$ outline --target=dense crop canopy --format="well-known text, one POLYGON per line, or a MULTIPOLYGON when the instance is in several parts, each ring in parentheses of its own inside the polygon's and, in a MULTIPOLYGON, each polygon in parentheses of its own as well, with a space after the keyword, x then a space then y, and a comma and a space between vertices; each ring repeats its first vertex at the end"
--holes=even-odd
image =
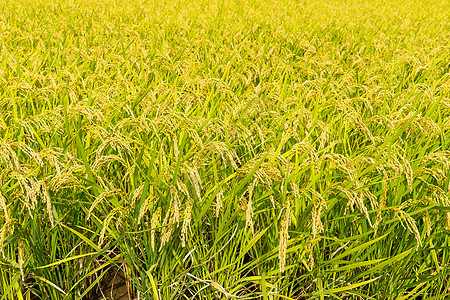
POLYGON ((154 1, 13 0, 0 2, 0 294, 6 299, 93 299, 108 289, 114 271, 120 273, 130 295, 140 299, 322 299, 326 297, 373 299, 449 296, 450 164, 450 8, 447 1, 343 1, 232 0, 154 1))

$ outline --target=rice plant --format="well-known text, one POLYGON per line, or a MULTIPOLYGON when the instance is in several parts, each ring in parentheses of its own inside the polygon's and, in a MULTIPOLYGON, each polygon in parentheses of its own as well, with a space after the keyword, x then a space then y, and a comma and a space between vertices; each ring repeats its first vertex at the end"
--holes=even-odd
POLYGON ((450 298, 450 198, 450 6, 446 0, 345 1, 231 0, 156 1, 14 0, 0 3, 0 299, 113 299, 110 274, 120 274, 128 299, 437 299, 450 298))

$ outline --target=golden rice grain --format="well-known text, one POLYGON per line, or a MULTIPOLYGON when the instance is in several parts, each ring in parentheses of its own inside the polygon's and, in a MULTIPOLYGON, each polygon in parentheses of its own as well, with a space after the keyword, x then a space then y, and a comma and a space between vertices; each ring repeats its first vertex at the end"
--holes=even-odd
POLYGON ((391 208, 394 210, 395 214, 399 219, 400 223, 404 228, 409 230, 410 232, 414 234, 417 244, 416 249, 417 249, 421 246, 422 246, 420 234, 415 221, 408 213, 401 209, 397 208, 391 208))
POLYGON ((51 226, 52 228, 54 225, 54 219, 52 209, 52 204, 48 187, 45 181, 41 181, 42 191, 43 196, 46 204, 46 208, 47 214, 48 215, 51 226))
POLYGON ((139 198, 140 198, 143 192, 144 186, 144 184, 143 184, 138 187, 137 187, 131 196, 130 205, 130 209, 134 210, 135 208, 136 203, 138 199, 139 198))
POLYGON ((87 220, 89 220, 90 217, 92 212, 99 203, 105 199, 112 196, 120 195, 123 192, 119 189, 113 189, 106 191, 97 196, 93 203, 92 204, 88 212, 87 220))
POLYGON ((21 237, 18 242, 18 263, 20 271, 22 281, 25 281, 24 262, 25 264, 25 243, 23 239, 21 237))
POLYGON ((103 221, 102 228, 100 232, 100 235, 98 243, 98 247, 101 247, 103 243, 105 234, 107 229, 108 229, 110 223, 116 214, 120 212, 120 211, 124 209, 120 206, 115 208, 110 212, 108 214, 103 221))
POLYGON ((222 201, 223 199, 223 190, 224 189, 220 188, 216 196, 216 209, 215 207, 216 217, 218 218, 220 214, 220 211, 223 205, 222 201))
POLYGON ((279 264, 280 272, 285 272, 286 255, 287 249, 287 245, 289 238, 289 236, 288 229, 291 224, 291 218, 292 220, 291 211, 291 201, 293 201, 289 198, 287 198, 284 207, 285 212, 282 218, 280 223, 279 238, 279 264))
POLYGON ((182 247, 185 247, 186 243, 186 240, 191 221, 192 215, 192 211, 193 205, 194 203, 192 198, 188 198, 188 199, 183 215, 183 223, 181 233, 182 247))
POLYGON ((151 221, 151 247, 153 251, 155 251, 156 237, 155 232, 156 234, 156 229, 159 225, 161 217, 162 210, 161 207, 158 207, 154 213, 153 213, 151 221))
POLYGON ((6 222, 9 220, 9 214, 6 200, 0 190, 0 210, 3 210, 4 215, 6 222))

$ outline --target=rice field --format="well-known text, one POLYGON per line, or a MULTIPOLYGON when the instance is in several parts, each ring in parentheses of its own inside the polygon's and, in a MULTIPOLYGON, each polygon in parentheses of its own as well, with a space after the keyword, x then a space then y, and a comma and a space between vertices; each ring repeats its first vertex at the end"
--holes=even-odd
POLYGON ((450 299, 450 179, 450 4, 444 0, 305 1, 271 0, 114 1, 110 0, 14 0, 0 2, 0 300, 27 299, 117 299, 107 290, 112 272, 120 274, 125 299, 171 300, 176 299, 450 299))

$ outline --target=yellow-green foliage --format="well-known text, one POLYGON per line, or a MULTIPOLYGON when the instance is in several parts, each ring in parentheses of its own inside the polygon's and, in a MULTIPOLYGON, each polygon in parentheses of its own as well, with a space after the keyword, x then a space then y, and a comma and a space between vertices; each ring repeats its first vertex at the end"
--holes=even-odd
POLYGON ((343 1, 232 0, 154 1, 13 0, 0 2, 0 252, 0 293, 7 299, 37 296, 41 299, 79 299, 92 296, 107 284, 104 273, 114 264, 124 272, 131 294, 142 299, 220 299, 224 298, 303 299, 332 297, 380 299, 441 296, 448 298, 450 206, 448 195, 450 168, 450 7, 447 1, 343 1))

